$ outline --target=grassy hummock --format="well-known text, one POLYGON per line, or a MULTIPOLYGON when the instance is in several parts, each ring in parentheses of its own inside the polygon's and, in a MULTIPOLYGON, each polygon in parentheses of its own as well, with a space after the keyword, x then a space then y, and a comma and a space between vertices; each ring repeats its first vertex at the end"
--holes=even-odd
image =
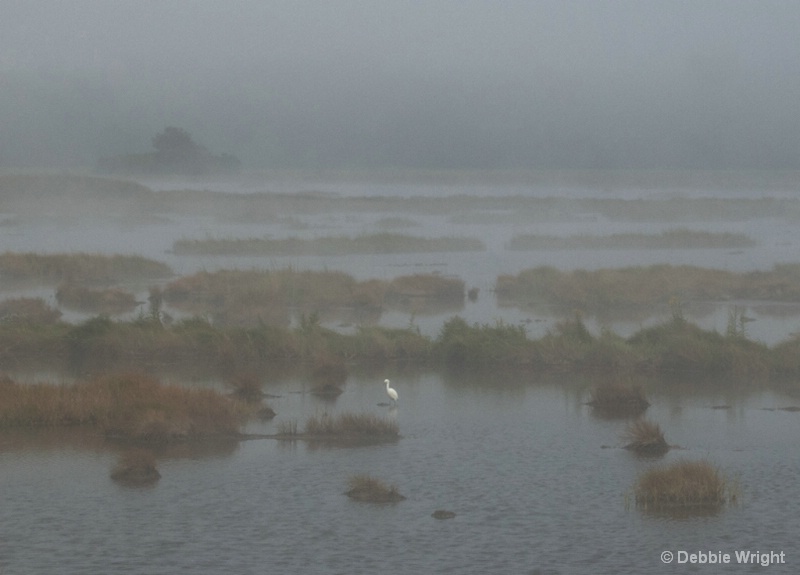
POLYGON ((344 494, 353 499, 359 501, 377 503, 389 503, 401 501, 406 498, 399 493, 396 486, 387 484, 377 478, 364 474, 360 474, 348 478, 348 491, 344 494))
POLYGON ((721 508, 725 503, 737 501, 737 494, 735 489, 716 467, 706 461, 679 461, 670 465, 650 469, 639 476, 634 487, 635 504, 642 508, 655 510, 666 509, 699 508, 721 508))
POLYGON ((159 480, 161 476, 156 467, 156 459, 151 451, 142 449, 131 449, 121 455, 118 462, 110 474, 111 479, 125 485, 132 486, 143 486, 152 484, 159 480))

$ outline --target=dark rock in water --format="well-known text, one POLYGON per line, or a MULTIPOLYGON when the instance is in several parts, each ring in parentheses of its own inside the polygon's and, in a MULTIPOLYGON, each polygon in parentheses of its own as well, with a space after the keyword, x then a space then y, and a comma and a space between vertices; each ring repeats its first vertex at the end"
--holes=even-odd
POLYGON ((431 515, 433 518, 441 520, 454 518, 456 515, 454 512, 445 510, 436 510, 431 515))

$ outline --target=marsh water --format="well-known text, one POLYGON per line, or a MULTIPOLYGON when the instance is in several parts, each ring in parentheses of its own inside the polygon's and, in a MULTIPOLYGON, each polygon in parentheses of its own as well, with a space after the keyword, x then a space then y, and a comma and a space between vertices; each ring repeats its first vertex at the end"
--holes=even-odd
MULTIPOLYGON (((708 565, 663 565, 660 552, 785 551, 787 564, 767 567, 772 573, 796 573, 800 555, 797 538, 800 413, 783 409, 800 405, 797 394, 738 382, 697 380, 689 373, 677 380, 644 381, 651 404, 646 416, 660 424, 669 443, 678 447, 658 461, 637 458, 621 447, 626 420, 598 417, 585 403, 596 378, 522 375, 518 373, 388 372, 351 375, 337 401, 325 402, 308 393, 308 382, 288 376, 264 385, 277 417, 269 423, 253 424, 248 431, 271 433, 282 423, 325 413, 367 412, 398 420, 401 439, 384 445, 332 446, 267 439, 220 444, 164 447, 157 455, 162 479, 150 488, 129 488, 114 483, 108 476, 121 448, 78 430, 13 431, 0 433, 0 573, 265 573, 662 573, 676 569, 719 572, 708 565), (713 513, 682 516, 652 514, 631 505, 628 496, 638 473, 654 465, 681 459, 709 459, 738 485, 738 502, 713 513), (343 495, 349 476, 364 472, 395 485, 407 499, 397 504, 375 505, 353 502, 343 495), (401 396, 397 406, 388 406, 381 381, 388 376, 401 396), (437 508, 455 512, 455 518, 441 521, 430 517, 437 508)), ((472 322, 505 321, 524 325, 532 338, 543 334, 572 310, 498 304, 492 290, 497 276, 544 264, 573 270, 673 262, 747 272, 797 260, 800 232, 794 217, 682 216, 659 221, 572 210, 569 203, 540 218, 519 208, 519 197, 664 200, 666 209, 693 198, 780 200, 792 196, 792 189, 662 189, 561 187, 279 182, 247 192, 313 193, 336 198, 373 198, 374 209, 287 213, 263 221, 171 213, 143 222, 126 223, 115 215, 87 222, 60 217, 18 218, 12 213, 0 228, 3 250, 50 252, 79 251, 139 254, 168 263, 178 274, 226 268, 281 268, 342 270, 360 279, 387 279, 412 273, 434 273, 458 277, 481 292, 458 309, 385 311, 378 322, 435 334, 447 318, 457 314, 472 322), (477 252, 316 257, 182 256, 172 252, 173 241, 186 237, 320 237, 398 229, 405 234, 480 237, 487 249, 477 252), (622 249, 511 251, 506 245, 514 233, 561 234, 655 233, 675 227, 743 233, 756 240, 754 248, 662 250, 622 249), (441 212, 383 208, 382 198, 451 198, 441 212), (470 198, 487 199, 479 210, 470 198)), ((692 302, 686 316, 705 328, 724 331, 731 305, 743 306, 750 318, 748 337, 770 344, 786 339, 800 325, 800 308, 792 303, 692 302)), ((628 317, 586 318, 592 331, 606 327, 624 335, 670 316, 667 308, 628 317)), ((31 294, 53 301, 53 288, 39 286, 6 287, 3 297, 31 294)), ((24 373, 13 375, 29 381, 57 379, 59 374, 24 373)), ((220 382, 197 376, 181 383, 216 387, 220 382)), ((760 564, 725 566, 741 573, 764 571, 760 564)), ((242 187, 209 186, 221 197, 242 187)), ((337 329, 354 329, 349 319, 330 324, 337 329)), ((147 285, 131 286, 146 299, 147 285)))
MULTIPOLYGON (((661 564, 661 551, 785 551, 788 564, 771 566, 770 573, 796 572, 797 534, 800 415, 773 408, 790 405, 785 396, 710 387, 702 394, 692 393, 689 381, 651 387, 648 417, 660 423, 674 448, 662 461, 708 458, 740 485, 739 502, 715 513, 679 517, 650 514, 627 504, 626 497, 638 473, 656 464, 620 448, 625 420, 598 418, 584 402, 590 381, 561 381, 510 375, 457 376, 426 373, 393 379, 401 398, 396 407, 379 406, 386 398, 378 378, 351 378, 335 405, 302 394, 303 382, 288 380, 268 387, 278 418, 258 428, 268 430, 283 418, 302 418, 319 412, 364 411, 396 419, 403 435, 396 443, 367 446, 328 446, 266 439, 181 449, 159 455, 160 481, 150 489, 119 486, 108 478, 116 452, 62 432, 4 434, 0 447, 3 497, 0 503, 0 555, 6 573, 265 573, 659 573, 678 568, 661 564), (377 505, 352 501, 345 496, 348 476, 365 472, 394 484, 407 499, 399 503, 377 505), (454 519, 436 520, 430 515, 439 508, 456 512, 454 519)), ((764 567, 736 565, 736 572, 759 573, 764 567)))

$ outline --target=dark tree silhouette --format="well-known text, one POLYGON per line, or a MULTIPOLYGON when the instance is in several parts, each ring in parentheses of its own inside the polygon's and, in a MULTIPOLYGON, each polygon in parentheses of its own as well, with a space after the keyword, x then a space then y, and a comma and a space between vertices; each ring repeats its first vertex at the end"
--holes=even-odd
POLYGON ((205 175, 211 173, 237 171, 240 166, 239 160, 231 154, 214 155, 205 147, 196 143, 188 132, 179 127, 169 126, 153 137, 151 141, 155 152, 144 154, 135 154, 101 159, 97 165, 102 171, 153 174, 205 175))

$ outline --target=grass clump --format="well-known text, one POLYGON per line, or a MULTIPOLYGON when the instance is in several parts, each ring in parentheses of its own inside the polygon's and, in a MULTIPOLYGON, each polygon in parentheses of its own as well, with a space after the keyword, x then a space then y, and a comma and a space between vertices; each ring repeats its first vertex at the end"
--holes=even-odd
POLYGON ((156 459, 151 451, 143 449, 132 449, 123 453, 120 457, 118 462, 110 474, 111 479, 119 483, 130 486, 143 486, 152 484, 159 480, 161 476, 156 466, 156 459))
POLYGON ((628 442, 624 447, 632 451, 641 456, 660 456, 664 454, 669 450, 669 446, 665 440, 663 432, 658 424, 644 419, 638 419, 627 427, 623 435, 628 442))
POLYGON ((393 440, 399 438, 399 429, 396 421, 389 420, 370 414, 362 414, 344 413, 336 417, 325 414, 319 417, 315 416, 307 420, 305 428, 305 435, 312 438, 357 440, 393 440))
POLYGON ((499 321, 494 324, 470 325, 460 317, 453 317, 445 323, 434 346, 434 352, 446 365, 452 367, 496 364, 517 365, 526 363, 532 346, 526 335, 524 328, 499 321))
POLYGON ((393 485, 388 485, 381 480, 365 474, 361 474, 352 476, 348 479, 348 491, 344 494, 353 499, 359 501, 375 503, 389 503, 401 501, 406 498, 399 493, 397 487, 393 485))
POLYGON ((600 384, 591 390, 589 405, 598 410, 605 413, 626 416, 639 414, 646 410, 650 404, 647 400, 643 388, 639 385, 626 385, 621 382, 600 384))
POLYGON ((657 510, 691 508, 718 508, 737 499, 736 491, 728 480, 721 474, 717 468, 706 461, 680 461, 669 465, 648 470, 638 477, 634 487, 634 494, 636 505, 643 508, 657 510))

